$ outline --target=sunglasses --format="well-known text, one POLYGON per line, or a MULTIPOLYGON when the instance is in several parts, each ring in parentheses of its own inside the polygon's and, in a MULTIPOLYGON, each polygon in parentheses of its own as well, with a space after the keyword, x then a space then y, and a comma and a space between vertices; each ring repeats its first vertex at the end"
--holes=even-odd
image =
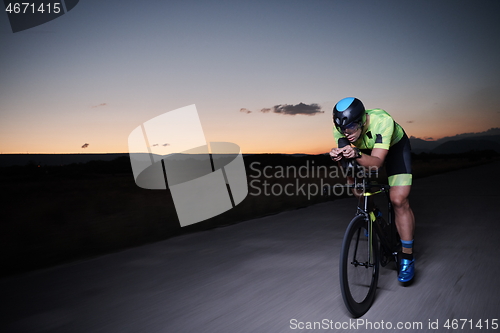
POLYGON ((361 128, 361 124, 357 122, 354 122, 347 125, 342 128, 340 128, 340 131, 346 134, 352 134, 356 132, 357 130, 361 128))

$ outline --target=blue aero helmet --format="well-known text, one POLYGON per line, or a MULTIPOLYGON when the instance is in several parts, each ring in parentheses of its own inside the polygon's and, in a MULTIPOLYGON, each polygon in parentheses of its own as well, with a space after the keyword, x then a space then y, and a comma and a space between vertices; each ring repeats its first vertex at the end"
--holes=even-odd
POLYGON ((334 123, 337 129, 341 132, 351 129, 355 127, 361 127, 366 121, 366 113, 365 108, 363 104, 359 99, 352 97, 342 98, 334 107, 333 110, 333 117, 334 123))

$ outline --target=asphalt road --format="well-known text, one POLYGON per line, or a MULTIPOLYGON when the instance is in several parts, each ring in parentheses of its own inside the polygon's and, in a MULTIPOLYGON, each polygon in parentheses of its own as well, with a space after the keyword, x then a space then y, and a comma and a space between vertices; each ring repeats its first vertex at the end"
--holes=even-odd
POLYGON ((413 284, 407 287, 400 286, 394 270, 382 268, 375 303, 368 313, 357 322, 350 317, 343 304, 339 288, 338 269, 340 247, 344 231, 355 210, 355 201, 351 199, 338 200, 241 223, 228 227, 173 238, 165 241, 96 258, 7 278, 0 280, 0 332, 121 332, 274 332, 323 331, 319 329, 299 329, 315 322, 325 325, 326 331, 368 331, 390 327, 392 331, 434 331, 429 325, 437 331, 484 332, 496 331, 494 319, 500 320, 500 273, 499 246, 500 232, 498 212, 500 181, 498 174, 500 163, 495 163, 415 180, 411 200, 417 221, 416 241, 417 275, 413 284), (458 324, 455 330, 443 327, 447 321, 458 324), (405 330, 396 328, 401 325, 416 329, 405 330), (479 320, 483 329, 475 328, 479 320))

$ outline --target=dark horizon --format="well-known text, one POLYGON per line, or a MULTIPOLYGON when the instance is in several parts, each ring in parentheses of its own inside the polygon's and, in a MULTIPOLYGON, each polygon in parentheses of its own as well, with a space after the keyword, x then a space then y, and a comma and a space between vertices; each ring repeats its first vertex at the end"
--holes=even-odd
MULTIPOLYGON (((415 154, 425 153, 444 154, 449 154, 466 153, 471 150, 491 150, 500 153, 500 128, 494 127, 486 131, 475 133, 464 133, 449 137, 445 137, 437 140, 432 140, 426 141, 415 137, 411 137, 412 151, 415 154)), ((95 160, 106 161, 110 161, 123 156, 129 157, 129 152, 99 153, 88 153, 84 152, 74 153, 0 153, 0 167, 19 166, 24 166, 30 164, 35 164, 47 166, 67 165, 75 163, 85 163, 95 160)), ((264 153, 260 152, 252 153, 243 153, 243 156, 256 155, 288 155, 295 156, 308 155, 315 156, 329 153, 326 150, 324 153, 316 154, 299 152, 293 153, 264 153)))

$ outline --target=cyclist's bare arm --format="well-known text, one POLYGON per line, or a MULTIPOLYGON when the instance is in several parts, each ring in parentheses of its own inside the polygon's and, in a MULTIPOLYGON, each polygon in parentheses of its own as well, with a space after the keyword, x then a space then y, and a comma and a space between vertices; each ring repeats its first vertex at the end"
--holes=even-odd
MULTIPOLYGON (((360 165, 366 167, 372 167, 381 168, 388 153, 387 149, 378 148, 374 148, 370 154, 372 155, 362 154, 361 158, 356 159, 356 162, 360 165)), ((349 145, 342 148, 335 148, 331 149, 330 154, 331 158, 335 161, 339 161, 343 157, 350 159, 355 158, 357 155, 355 148, 349 145)))
MULTIPOLYGON (((362 166, 367 167, 374 167, 378 168, 382 167, 382 166, 387 155, 388 151, 387 149, 378 148, 374 148, 371 153, 371 155, 363 154, 362 153, 361 158, 356 159, 357 163, 362 166)), ((349 155, 350 156, 354 157, 357 153, 352 149, 354 152, 349 155)), ((350 158, 344 154, 344 156, 350 158)))

